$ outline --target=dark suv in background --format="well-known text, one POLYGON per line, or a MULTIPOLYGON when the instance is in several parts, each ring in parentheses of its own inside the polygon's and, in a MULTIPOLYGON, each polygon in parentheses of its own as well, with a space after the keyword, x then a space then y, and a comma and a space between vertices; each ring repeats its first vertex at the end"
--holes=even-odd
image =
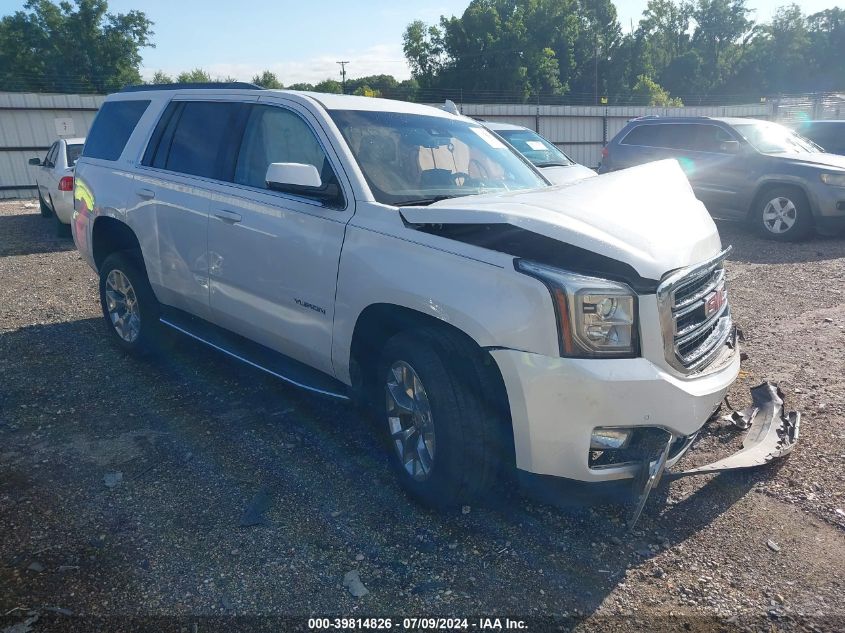
POLYGON ((845 120, 819 120, 817 121, 806 121, 799 124, 796 129, 798 133, 812 141, 823 148, 826 152, 841 155, 845 155, 845 120))
POLYGON ((715 217, 746 220, 765 238, 782 241, 793 241, 808 236, 815 227, 827 231, 838 231, 845 228, 845 157, 826 153, 816 144, 782 125, 757 119, 693 117, 663 118, 652 116, 631 120, 603 149, 599 174, 662 159, 676 158, 686 173, 697 196, 715 217))

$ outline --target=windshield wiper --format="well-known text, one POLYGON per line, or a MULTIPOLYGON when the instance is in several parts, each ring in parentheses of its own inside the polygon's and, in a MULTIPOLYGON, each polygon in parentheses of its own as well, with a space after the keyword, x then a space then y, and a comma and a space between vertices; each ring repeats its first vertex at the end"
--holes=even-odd
POLYGON ((550 161, 550 162, 535 163, 535 166, 540 168, 558 166, 570 166, 575 163, 554 162, 550 161))
POLYGON ((395 203, 394 204, 399 207, 406 206, 426 206, 444 200, 463 196, 469 194, 458 194, 454 195, 438 195, 425 198, 411 199, 395 203))

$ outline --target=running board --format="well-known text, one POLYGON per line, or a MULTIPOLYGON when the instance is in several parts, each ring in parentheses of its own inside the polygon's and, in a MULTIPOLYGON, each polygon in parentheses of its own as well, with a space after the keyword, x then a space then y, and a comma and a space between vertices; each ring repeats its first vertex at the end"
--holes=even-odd
POLYGON ((175 330, 228 356, 269 374, 293 386, 324 396, 340 400, 350 400, 346 392, 346 385, 330 376, 264 346, 202 320, 174 309, 167 309, 166 314, 160 317, 160 323, 175 330))

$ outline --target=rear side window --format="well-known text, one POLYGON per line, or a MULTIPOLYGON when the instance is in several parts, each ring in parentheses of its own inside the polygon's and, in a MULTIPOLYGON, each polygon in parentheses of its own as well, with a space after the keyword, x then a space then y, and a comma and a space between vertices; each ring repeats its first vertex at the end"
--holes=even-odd
MULTIPOLYGON (((245 109, 245 104, 234 102, 189 102, 182 104, 181 111, 173 119, 171 136, 165 130, 154 159, 154 166, 161 166, 169 170, 187 174, 229 181, 237 155, 237 145, 245 109)), ((171 123, 165 123, 169 128, 171 123)))
POLYGON ((659 147, 658 134, 660 126, 654 125, 640 125, 633 128, 620 142, 620 144, 629 145, 638 145, 652 147, 659 147))
POLYGON ((140 119, 150 104, 150 100, 132 100, 130 101, 116 101, 106 102, 100 109, 84 144, 83 156, 87 157, 114 161, 119 158, 128 140, 140 119))

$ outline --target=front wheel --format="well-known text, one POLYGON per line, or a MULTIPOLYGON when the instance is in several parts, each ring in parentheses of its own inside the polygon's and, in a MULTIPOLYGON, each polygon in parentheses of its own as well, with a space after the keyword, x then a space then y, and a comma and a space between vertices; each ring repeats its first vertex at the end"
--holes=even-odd
POLYGON ((122 349, 135 354, 143 354, 153 351, 156 347, 160 329, 159 316, 159 305, 138 257, 133 256, 132 251, 121 251, 109 255, 100 267, 100 299, 106 326, 113 339, 122 349))
POLYGON ((440 508, 451 507, 477 499, 493 484, 501 464, 497 449, 499 428, 496 411, 485 403, 483 380, 467 360, 467 349, 449 333, 430 328, 396 334, 385 345, 377 371, 382 393, 381 424, 392 463, 404 488, 413 496, 427 505, 440 508))
POLYGON ((807 200, 802 191, 789 187, 777 187, 768 190, 758 197, 755 210, 752 216, 758 234, 767 239, 778 241, 795 241, 803 239, 809 235, 813 227, 812 214, 807 200))

